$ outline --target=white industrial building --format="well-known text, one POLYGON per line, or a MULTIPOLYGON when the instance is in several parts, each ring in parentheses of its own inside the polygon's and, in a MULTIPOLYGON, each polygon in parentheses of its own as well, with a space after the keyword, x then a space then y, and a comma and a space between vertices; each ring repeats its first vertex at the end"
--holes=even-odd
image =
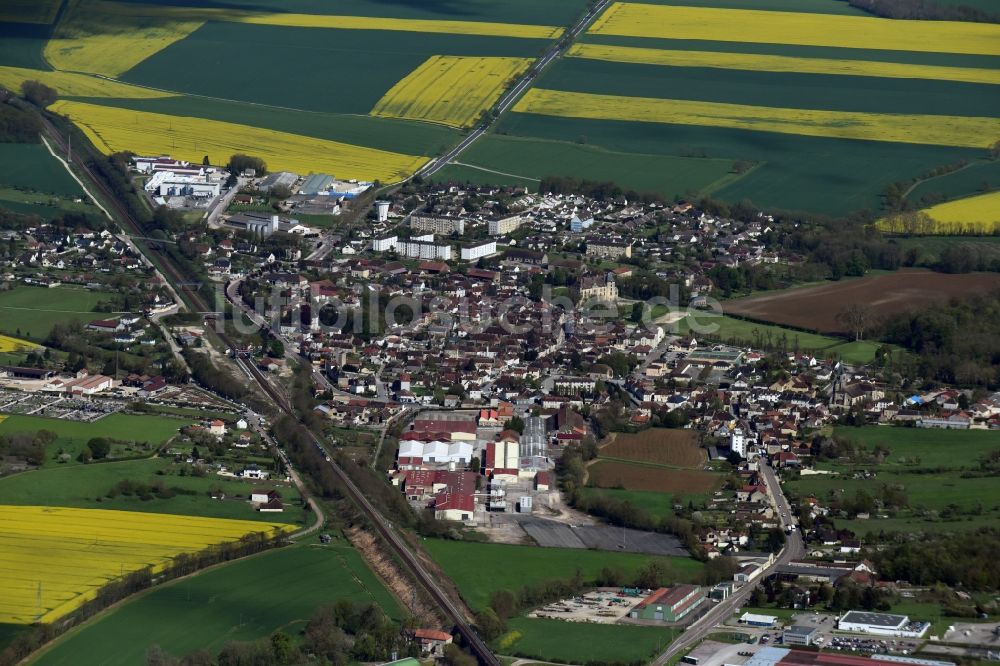
POLYGON ((229 217, 224 224, 228 226, 247 231, 256 237, 265 238, 279 231, 290 233, 302 234, 308 232, 309 228, 301 225, 297 219, 283 218, 277 215, 270 215, 250 212, 252 213, 237 213, 229 217))
POLYGON ((473 453, 473 441, 436 441, 400 440, 398 458, 400 469, 418 469, 428 464, 441 465, 455 465, 463 468, 470 463, 473 453))
POLYGON ((899 637, 914 638, 923 637, 930 625, 926 622, 910 622, 908 616, 901 615, 860 611, 849 611, 838 620, 837 626, 838 630, 843 631, 899 637))
POLYGON ((497 252, 496 245, 496 240, 463 246, 460 248, 461 261, 475 261, 481 258, 495 254, 497 252))
POLYGON ((152 176, 144 185, 145 190, 155 196, 188 196, 206 198, 218 197, 221 191, 221 180, 214 174, 201 173, 193 174, 179 174, 173 171, 155 171, 152 176))

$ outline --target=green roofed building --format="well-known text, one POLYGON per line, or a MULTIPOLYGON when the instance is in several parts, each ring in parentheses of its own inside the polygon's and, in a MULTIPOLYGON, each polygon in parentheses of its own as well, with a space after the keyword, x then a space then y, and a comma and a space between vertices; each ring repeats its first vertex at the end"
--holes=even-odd
POLYGON ((300 188, 298 193, 302 195, 311 196, 317 195, 321 192, 328 192, 334 182, 333 177, 325 174, 310 174, 305 180, 300 188))

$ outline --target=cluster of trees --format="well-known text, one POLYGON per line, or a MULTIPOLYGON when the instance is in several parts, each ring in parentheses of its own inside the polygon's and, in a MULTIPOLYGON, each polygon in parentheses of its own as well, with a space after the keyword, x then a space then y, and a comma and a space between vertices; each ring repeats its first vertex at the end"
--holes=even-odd
POLYGON ((896 19, 936 20, 953 21, 988 22, 995 23, 1000 22, 1000 13, 988 11, 971 5, 955 4, 948 2, 936 2, 932 0, 848 0, 850 5, 881 17, 896 19))
POLYGON ((46 447, 57 439, 57 434, 48 430, 39 430, 32 432, 13 432, 0 435, 0 459, 7 458, 22 461, 28 465, 39 466, 43 464, 46 458, 46 447))
POLYGON ((38 143, 42 126, 37 117, 31 112, 19 109, 9 104, 0 104, 0 143, 38 143))
POLYGON ((663 201, 664 196, 654 193, 640 193, 630 189, 626 189, 610 181, 600 182, 561 176, 547 176, 542 178, 539 187, 539 192, 558 194, 577 194, 601 201, 611 200, 620 197, 624 197, 630 202, 640 202, 645 204, 663 201))
POLYGON ((871 464, 875 465, 884 463, 891 454, 891 449, 881 444, 877 444, 873 448, 869 448, 862 443, 847 437, 837 436, 830 438, 816 436, 810 443, 811 452, 815 460, 819 461, 828 460, 845 460, 853 464, 871 464))
POLYGON ((191 495, 196 494, 193 490, 177 487, 167 487, 163 481, 157 481, 151 484, 129 479, 123 479, 117 483, 106 493, 105 497, 112 499, 122 496, 129 497, 135 497, 146 502, 153 499, 170 499, 179 494, 191 495))
POLYGON ((41 108, 46 108, 56 101, 58 94, 57 90, 37 80, 27 80, 22 82, 21 87, 22 96, 29 102, 41 108))
POLYGON ((182 353, 193 377, 199 384, 225 397, 236 400, 243 398, 247 393, 246 386, 239 382, 234 382, 228 374, 216 367, 207 354, 197 352, 187 347, 182 353))
POLYGON ((230 641, 214 656, 208 651, 199 651, 181 658, 173 657, 158 646, 153 646, 146 654, 145 666, 282 666, 305 663, 314 658, 329 666, 339 666, 359 662, 381 662, 391 659, 393 652, 400 656, 419 656, 419 648, 404 639, 400 626, 389 620, 378 606, 371 604, 360 606, 348 599, 340 599, 332 606, 324 606, 315 610, 301 634, 298 638, 280 630, 268 637, 253 641, 230 641))
POLYGON ((1000 544, 1000 529, 992 527, 954 533, 924 533, 917 538, 899 534, 887 536, 888 545, 869 554, 884 580, 907 580, 919 586, 941 583, 952 587, 960 585, 965 589, 986 591, 1000 589, 1000 560, 996 557, 1000 544))
POLYGON ((924 309, 903 313, 887 318, 882 325, 882 339, 886 342, 898 344, 915 353, 898 361, 909 376, 919 376, 945 383, 978 386, 994 389, 1000 386, 1000 292, 963 298, 924 309))
POLYGON ((249 169, 253 169, 258 177, 267 174, 267 166, 263 159, 253 156, 238 153, 231 156, 227 165, 227 169, 233 176, 238 175, 249 169))

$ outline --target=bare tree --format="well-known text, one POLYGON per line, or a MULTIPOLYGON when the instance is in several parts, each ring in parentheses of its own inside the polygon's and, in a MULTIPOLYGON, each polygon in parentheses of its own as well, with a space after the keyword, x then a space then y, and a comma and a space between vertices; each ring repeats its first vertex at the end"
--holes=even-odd
POLYGON ((838 323, 846 328, 853 334, 855 341, 861 341, 866 331, 870 330, 876 324, 876 317, 874 311, 870 306, 859 303, 852 303, 847 305, 835 316, 838 323))

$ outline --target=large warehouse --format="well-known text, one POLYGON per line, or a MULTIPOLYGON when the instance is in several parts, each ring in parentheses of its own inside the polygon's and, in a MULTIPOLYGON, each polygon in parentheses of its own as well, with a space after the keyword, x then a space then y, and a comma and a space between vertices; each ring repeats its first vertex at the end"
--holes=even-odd
POLYGON ((705 597, 704 593, 699 586, 689 585, 679 585, 672 588, 659 588, 634 607, 630 613, 630 617, 637 619, 673 622, 678 621, 687 615, 704 601, 705 597))
POLYGON ((838 630, 853 632, 890 636, 915 638, 922 637, 929 627, 929 623, 915 622, 911 623, 906 615, 900 615, 859 611, 849 611, 839 619, 837 626, 838 630))

